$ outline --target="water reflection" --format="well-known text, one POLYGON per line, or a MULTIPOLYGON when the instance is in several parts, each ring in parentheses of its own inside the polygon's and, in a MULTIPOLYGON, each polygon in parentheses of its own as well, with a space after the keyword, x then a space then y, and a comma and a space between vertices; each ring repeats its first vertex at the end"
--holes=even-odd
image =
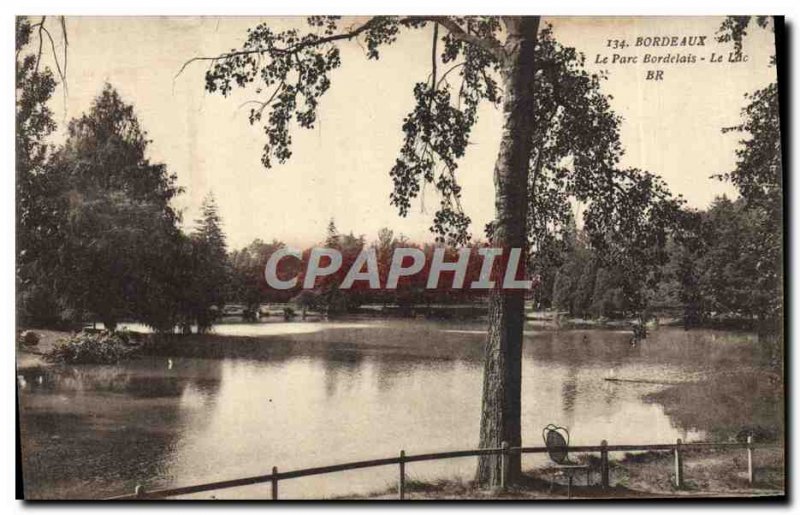
POLYGON ((27 386, 20 390, 23 467, 26 495, 33 497, 43 495, 59 497, 103 497, 132 489, 141 477, 154 477, 169 482, 167 469, 188 414, 205 410, 215 401, 220 381, 221 363, 214 361, 182 360, 170 371, 162 359, 148 358, 118 366, 36 367, 20 370, 27 386))
MULTIPOLYGON (((468 448, 477 446, 484 334, 482 326, 414 321, 392 321, 383 323, 313 324, 313 330, 293 330, 280 334, 279 327, 304 324, 243 325, 224 330, 238 334, 234 340, 219 338, 173 348, 169 355, 141 359, 115 367, 96 366, 32 368, 19 371, 26 384, 20 391, 26 495, 33 497, 99 497, 128 492, 143 479, 150 488, 183 485, 266 473, 274 464, 283 470, 392 455, 404 449, 409 453, 468 448)), ((628 333, 611 331, 529 332, 526 336, 523 366, 523 439, 526 445, 539 445, 543 426, 552 423, 569 427, 575 444, 662 442, 703 437, 703 433, 678 427, 659 404, 644 402, 643 396, 662 387, 651 383, 617 383, 604 380, 608 377, 670 381, 694 380, 704 372, 751 353, 747 336, 661 329, 638 348, 630 348, 628 333)), ((376 490, 393 484, 397 472, 391 467, 293 480, 281 485, 282 497, 318 497, 376 490)), ((412 464, 408 472, 415 477, 472 476, 474 459, 412 464)), ((268 487, 250 487, 215 493, 218 498, 267 497, 268 487)), ((525 457, 526 466, 536 465, 536 458, 525 457)))
POLYGON ((572 415, 578 390, 577 385, 577 376, 578 372, 577 367, 573 366, 568 368, 567 375, 562 384, 562 403, 564 412, 568 425, 572 425, 573 419, 572 415))

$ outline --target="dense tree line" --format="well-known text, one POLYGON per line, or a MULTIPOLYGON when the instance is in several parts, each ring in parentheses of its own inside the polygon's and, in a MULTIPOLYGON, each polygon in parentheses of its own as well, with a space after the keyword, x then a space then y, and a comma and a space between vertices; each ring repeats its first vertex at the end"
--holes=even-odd
MULTIPOLYGON (((25 51, 31 36, 31 23, 20 17, 17 22, 17 289, 22 323, 48 326, 94 319, 113 329, 120 320, 138 320, 162 331, 208 329, 224 302, 243 303, 250 318, 262 303, 277 302, 333 314, 351 312, 366 304, 397 305, 404 313, 419 305, 485 301, 485 294, 459 295, 424 287, 424 273, 402 280, 397 291, 337 288, 345 272, 361 250, 371 245, 376 252, 383 282, 395 247, 412 245, 431 255, 433 244, 415 244, 385 228, 371 244, 362 236, 339 233, 332 220, 322 245, 342 251, 345 261, 340 272, 324 279, 310 291, 268 289, 262 275, 268 257, 284 244, 257 240, 245 248, 228 252, 217 206, 209 195, 191 234, 180 230, 181 217, 170 205, 181 192, 165 166, 147 159, 148 138, 130 106, 107 84, 87 113, 69 122, 64 143, 54 147, 46 142, 56 126, 47 103, 57 83, 51 72, 25 51)), ((582 72, 582 57, 554 42, 548 27, 540 35, 540 53, 556 72, 541 74, 542 88, 572 91, 573 104, 557 96, 540 96, 534 114, 550 123, 539 123, 530 187, 540 192, 530 197, 529 273, 538 279, 530 298, 535 307, 560 309, 581 317, 632 317, 678 305, 687 324, 700 324, 722 317, 756 320, 760 325, 777 323, 782 315, 782 198, 777 85, 773 84, 751 95, 740 125, 725 130, 743 133, 736 169, 718 177, 736 185, 740 199, 719 198, 705 211, 681 209, 651 175, 592 169, 599 153, 612 163, 619 157, 618 122, 597 88, 598 78, 582 72), (587 193, 607 174, 618 175, 609 192, 627 187, 626 195, 587 193), (570 202, 577 198, 590 203, 579 231, 570 202), (598 127, 596 134, 564 129, 578 126, 598 127), (597 205, 622 200, 626 210, 597 205), (564 168, 566 159, 572 160, 573 171, 564 168)), ((303 274, 299 263, 290 264, 292 274, 303 274)))
POLYGON ((573 316, 618 318, 635 316, 640 310, 649 310, 654 314, 663 313, 683 317, 688 325, 699 325, 723 319, 760 321, 768 319, 777 294, 766 282, 778 272, 780 260, 770 261, 761 242, 775 236, 764 232, 764 220, 761 213, 748 207, 747 202, 741 198, 733 200, 723 196, 717 198, 707 210, 685 211, 682 230, 670 237, 665 249, 666 261, 658 267, 658 281, 652 286, 640 277, 628 274, 622 265, 607 262, 599 249, 593 247, 582 231, 577 232, 570 248, 564 255, 562 265, 553 271, 553 288, 548 307, 569 312, 573 316))
MULTIPOLYGON (((281 278, 297 277, 296 287, 286 290, 270 288, 264 278, 264 269, 271 255, 285 245, 277 240, 267 244, 257 239, 246 247, 230 254, 233 288, 229 298, 245 306, 245 313, 254 313, 261 303, 289 303, 295 310, 321 312, 331 316, 356 312, 365 305, 391 307, 401 314, 411 314, 415 308, 441 304, 457 304, 485 302, 488 292, 466 289, 456 291, 451 288, 454 272, 445 271, 441 273, 437 287, 427 288, 428 275, 435 250, 443 246, 428 243, 422 244, 413 242, 401 235, 396 237, 390 229, 384 228, 379 231, 374 241, 368 241, 364 235, 356 236, 352 233, 340 233, 332 219, 327 228, 325 237, 318 242, 318 246, 338 250, 342 256, 342 264, 338 271, 330 275, 317 278, 312 288, 303 288, 310 249, 302 250, 303 259, 283 258, 277 271, 281 278), (384 288, 394 254, 397 248, 413 248, 421 250, 426 257, 425 265, 417 274, 400 277, 396 290, 384 288), (375 254, 380 287, 372 289, 366 281, 357 281, 347 289, 339 288, 361 252, 366 250, 375 254)), ((482 261, 476 250, 487 244, 483 242, 475 242, 470 248, 471 256, 465 276, 476 278, 482 261)), ((458 260, 457 248, 444 247, 444 260, 451 263, 458 260)), ((323 258, 321 265, 326 267, 328 258, 323 258)))
POLYGON ((604 259, 604 248, 593 247, 586 234, 577 233, 563 255, 560 266, 548 270, 554 286, 550 296, 543 294, 544 303, 579 316, 625 316, 640 310, 679 307, 687 326, 727 320, 741 322, 765 335, 780 336, 783 320, 783 176, 777 83, 748 96, 740 124, 722 131, 741 134, 735 170, 715 176, 720 180, 732 183, 739 192, 738 198, 719 197, 705 210, 683 210, 662 252, 650 253, 657 258, 638 262, 656 264, 649 274, 631 274, 622 261, 604 259))
POLYGON ((30 41, 31 23, 25 18, 16 19, 17 52, 16 101, 17 135, 17 267, 16 271, 18 318, 21 324, 44 326, 76 326, 88 321, 99 321, 112 330, 123 320, 137 320, 161 331, 171 331, 176 327, 206 329, 211 325, 210 307, 223 301, 220 295, 227 283, 227 254, 219 217, 212 198, 204 204, 202 217, 192 235, 180 230, 181 216, 172 207, 172 202, 181 192, 174 174, 169 173, 164 164, 151 162, 147 156, 149 141, 133 110, 111 85, 106 85, 85 114, 68 122, 64 143, 54 146, 46 140, 57 128, 47 104, 57 83, 49 69, 42 67, 38 55, 26 51, 30 41))

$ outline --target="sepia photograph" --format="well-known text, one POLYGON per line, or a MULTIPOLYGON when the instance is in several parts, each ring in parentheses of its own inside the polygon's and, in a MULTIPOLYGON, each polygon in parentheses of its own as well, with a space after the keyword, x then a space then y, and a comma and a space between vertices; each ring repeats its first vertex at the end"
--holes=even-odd
POLYGON ((15 23, 14 231, 14 307, 17 498, 27 501, 498 501, 787 500, 786 254, 788 250, 786 36, 784 16, 284 15, 257 16, 16 14, 15 23))

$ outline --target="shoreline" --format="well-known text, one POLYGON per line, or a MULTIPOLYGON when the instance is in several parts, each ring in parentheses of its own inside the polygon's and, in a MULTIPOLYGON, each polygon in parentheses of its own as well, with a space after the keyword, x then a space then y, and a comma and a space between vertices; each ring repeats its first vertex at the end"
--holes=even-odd
MULTIPOLYGON (((733 453, 721 462, 719 456, 696 454, 686 459, 686 476, 691 486, 688 490, 674 491, 669 480, 673 465, 670 453, 640 453, 612 461, 612 468, 620 478, 611 482, 618 486, 609 490, 582 487, 580 482, 573 490, 573 498, 620 498, 716 496, 728 497, 762 495, 782 495, 775 478, 783 478, 783 448, 770 452, 758 450, 757 466, 769 474, 765 489, 755 490, 744 484, 742 460, 746 460, 746 456, 733 453), (729 473, 732 463, 737 473, 729 473)), ((658 391, 641 395, 643 400, 661 405, 667 414, 683 426, 698 425, 706 432, 708 441, 726 441, 736 437, 735 432, 745 429, 755 432, 757 441, 782 441, 785 429, 779 414, 733 409, 719 411, 701 408, 721 405, 721 399, 739 399, 741 389, 762 388, 764 395, 779 395, 783 385, 770 383, 771 370, 752 367, 748 370, 736 368, 710 375, 699 383, 664 384, 658 391), (747 382, 726 381, 725 374, 749 374, 747 382), (686 400, 702 395, 703 402, 698 406, 686 400)), ((172 335, 159 345, 144 350, 144 356, 174 355, 210 359, 250 357, 263 351, 268 340, 269 354, 282 356, 294 343, 286 343, 280 335, 256 336, 221 335, 213 334, 172 335)), ((410 499, 430 500, 441 499, 529 499, 555 500, 566 498, 566 488, 549 493, 549 477, 540 470, 526 472, 532 479, 525 489, 503 494, 478 490, 468 483, 454 480, 415 481, 407 491, 410 499)), ((69 336, 67 331, 33 330, 43 337, 36 348, 17 347, 17 370, 32 367, 57 367, 61 365, 46 362, 41 355, 61 338, 69 336)), ((349 499, 395 499, 391 489, 349 499)), ((312 350, 322 349, 328 341, 300 343, 312 350)), ((783 406, 782 397, 759 404, 783 406)))

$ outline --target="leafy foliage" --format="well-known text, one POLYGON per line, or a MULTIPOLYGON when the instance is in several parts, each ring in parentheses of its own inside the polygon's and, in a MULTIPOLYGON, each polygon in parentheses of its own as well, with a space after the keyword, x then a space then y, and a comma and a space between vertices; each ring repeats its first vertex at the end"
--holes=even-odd
POLYGON ((760 308, 753 311, 763 318, 776 322, 781 321, 783 308, 783 168, 781 156, 780 119, 777 84, 773 83, 747 97, 750 101, 742 111, 743 122, 736 126, 724 129, 723 132, 737 132, 743 136, 736 151, 737 161, 733 171, 717 176, 735 185, 743 200, 742 209, 749 212, 742 214, 747 220, 751 240, 740 250, 752 263, 754 275, 752 279, 758 281, 755 291, 759 293, 753 300, 760 302, 760 308))
POLYGON ((57 233, 59 224, 59 214, 56 207, 48 202, 59 185, 47 171, 47 160, 52 148, 46 141, 56 127, 51 110, 47 104, 56 86, 56 82, 50 69, 39 65, 39 55, 29 52, 33 26, 27 18, 17 17, 16 22, 16 128, 15 139, 16 177, 17 263, 16 274, 19 314, 22 321, 38 323, 57 323, 60 307, 54 297, 51 255, 46 250, 57 233))
MULTIPOLYGON (((72 320, 77 321, 90 314, 98 317, 111 330, 120 319, 134 317, 159 329, 171 327, 174 317, 171 271, 174 267, 180 234, 177 225, 180 216, 171 208, 171 200, 181 191, 175 184, 175 176, 168 174, 164 165, 151 163, 145 156, 149 142, 132 109, 109 84, 99 94, 89 112, 70 122, 65 143, 49 155, 37 177, 48 186, 35 191, 36 202, 45 209, 46 217, 37 218, 37 223, 48 236, 43 237, 35 264, 37 270, 46 269, 42 277, 48 278, 47 287, 22 285, 23 295, 52 311, 62 306, 69 308, 72 320)), ((19 233, 29 235, 25 222, 21 222, 19 233)), ((25 255, 20 263, 28 264, 25 255)))
POLYGON ((725 43, 729 42, 733 42, 734 46, 734 50, 737 55, 740 55, 742 50, 742 41, 747 34, 747 30, 753 21, 759 28, 765 28, 769 25, 770 17, 761 15, 762 16, 728 16, 723 22, 717 32, 717 41, 725 43))
MULTIPOLYGON (((774 335, 779 334, 783 318, 783 166, 781 155, 781 132, 778 83, 773 83, 745 97, 749 101, 742 111, 742 122, 738 125, 722 129, 724 133, 735 132, 742 136, 736 153, 737 161, 734 170, 718 175, 719 179, 731 182, 738 189, 744 205, 736 205, 737 209, 743 211, 740 217, 747 219, 750 238, 749 246, 743 249, 743 257, 753 263, 754 275, 750 279, 756 281, 753 298, 760 304, 747 311, 759 317, 763 330, 774 335)), ((741 53, 742 41, 752 23, 761 28, 775 29, 774 21, 767 16, 728 16, 720 27, 717 39, 722 42, 733 41, 737 54, 741 53)), ((775 55, 769 65, 775 65, 775 55)))
POLYGON ((62 166, 64 174, 68 177, 70 186, 85 197, 99 196, 108 191, 120 191, 135 201, 149 201, 158 204, 166 221, 175 222, 178 217, 168 202, 182 191, 176 185, 176 176, 167 172, 165 164, 150 162, 146 155, 150 143, 136 116, 132 105, 126 104, 120 95, 110 84, 106 84, 100 94, 94 101, 89 112, 69 122, 67 142, 53 159, 72 166, 62 166))
POLYGON ((58 343, 49 351, 44 356, 47 361, 55 363, 78 365, 79 364, 116 364, 123 360, 134 357, 138 351, 138 345, 133 339, 131 335, 124 332, 88 332, 84 331, 73 335, 69 338, 58 343))
POLYGON ((213 194, 209 194, 204 200, 201 210, 201 217, 197 220, 194 232, 189 238, 183 258, 187 266, 188 276, 182 292, 182 310, 184 314, 183 324, 185 328, 192 322, 196 323, 198 332, 205 332, 210 328, 216 316, 211 306, 221 309, 226 300, 226 294, 230 289, 231 276, 224 233, 222 229, 222 223, 213 194))
MULTIPOLYGON (((596 248, 589 262, 596 272, 606 266, 601 276, 604 281, 621 274, 635 279, 617 282, 607 295, 617 298, 618 309, 642 309, 646 306, 645 291, 658 283, 658 273, 667 258, 664 250, 668 234, 677 229, 681 221, 680 208, 684 200, 672 196, 665 183, 652 173, 635 169, 619 169, 618 164, 623 153, 619 135, 620 117, 611 110, 609 97, 601 92, 602 75, 588 73, 584 68, 585 58, 573 48, 560 45, 553 37, 550 26, 541 30, 537 51, 538 70, 536 77, 534 152, 530 163, 529 180, 528 235, 532 273, 544 278, 551 277, 575 243, 596 248), (585 242, 575 241, 574 203, 586 204, 582 217, 585 242), (626 272, 608 272, 624 268, 626 272)), ((593 289, 587 285, 584 294, 569 309, 574 312, 589 313, 593 289)), ((578 276, 567 279, 562 270, 559 287, 553 293, 562 290, 560 303, 564 305, 565 281, 580 283, 578 276)))
MULTIPOLYGON (((247 308, 248 317, 254 317, 257 309, 262 302, 287 302, 294 293, 268 289, 264 277, 265 266, 270 256, 276 251, 284 247, 284 243, 274 240, 270 243, 257 239, 244 248, 231 252, 228 257, 231 274, 231 282, 228 294, 228 298, 233 301, 243 303, 247 308)), ((283 268, 297 264, 297 260, 282 260, 281 264, 283 268)), ((291 270, 292 275, 296 275, 298 269, 291 270)))
MULTIPOLYGON (((461 191, 456 174, 459 159, 465 155, 471 131, 477 121, 478 106, 484 100, 499 106, 500 96, 497 80, 493 77, 501 65, 495 57, 480 48, 456 38, 450 32, 442 37, 443 46, 441 56, 437 56, 438 28, 434 29, 432 55, 432 71, 428 81, 414 84, 415 107, 403 120, 404 143, 390 172, 394 185, 390 200, 398 209, 401 216, 407 215, 412 199, 416 198, 425 184, 433 184, 441 197, 441 205, 435 216, 431 229, 440 241, 463 243, 469 239, 470 218, 464 213, 460 203, 461 191), (440 76, 436 75, 438 59, 449 68, 440 76), (449 76, 455 69, 460 81, 449 76)), ((492 18, 466 19, 469 29, 487 38, 493 38, 500 27, 498 21, 492 18)))
POLYGON ((584 231, 580 231, 571 238, 569 249, 562 254, 563 264, 557 269, 552 288, 552 307, 569 312, 572 316, 615 318, 641 316, 648 306, 648 300, 645 295, 648 290, 644 277, 629 274, 623 263, 615 262, 603 254, 603 249, 592 246, 590 236, 584 231))
MULTIPOLYGON (((402 29, 420 29, 432 25, 431 74, 413 85, 414 107, 402 122, 404 140, 390 175, 395 183, 389 199, 403 217, 427 183, 434 186, 441 200, 431 228, 440 242, 465 243, 470 239, 470 219, 460 205, 461 191, 457 176, 458 162, 465 155, 481 102, 499 106, 501 91, 498 80, 504 64, 503 54, 495 49, 502 28, 498 17, 377 17, 345 29, 337 17, 312 17, 306 20, 310 30, 305 34, 296 28, 274 33, 266 23, 249 30, 243 47, 211 59, 212 67, 206 76, 206 89, 228 95, 233 87, 247 87, 254 82, 257 95, 271 88, 272 92, 251 111, 250 123, 263 122, 268 136, 263 162, 270 168, 272 155, 283 162, 291 155, 290 125, 294 122, 301 127, 313 127, 319 100, 330 87, 330 72, 342 65, 336 42, 358 38, 365 39, 367 58, 379 59, 379 46, 393 43, 402 29)), ((609 98, 600 92, 601 76, 585 72, 583 55, 556 42, 549 26, 540 31, 536 52, 537 63, 534 128, 534 155, 530 162, 528 225, 532 261, 547 263, 562 247, 562 230, 572 222, 571 200, 596 201, 594 211, 613 208, 622 193, 630 204, 666 200, 670 193, 653 175, 635 170, 617 171, 616 166, 622 153, 618 131, 620 119, 610 109, 609 98)), ((491 239, 491 225, 486 232, 491 239)))
POLYGON ((686 228, 669 248, 670 264, 665 268, 664 281, 674 285, 675 297, 685 308, 686 325, 725 320, 751 322, 745 326, 756 327, 755 321, 774 322, 782 305, 781 291, 775 280, 781 260, 767 254, 768 249, 763 246, 764 239, 771 237, 764 233, 765 221, 764 212, 751 208, 744 199, 731 200, 724 196, 716 199, 708 210, 688 213, 686 228))
POLYGON ((249 30, 247 38, 241 49, 229 52, 220 59, 212 59, 213 65, 206 75, 206 89, 211 92, 218 91, 225 95, 229 94, 234 86, 243 87, 256 82, 256 94, 271 90, 265 101, 255 101, 249 116, 251 124, 266 121, 264 129, 268 139, 261 159, 265 167, 271 168, 273 157, 283 164, 291 155, 291 141, 290 128, 293 122, 303 128, 313 128, 316 120, 319 99, 330 87, 330 73, 341 65, 340 52, 334 42, 363 34, 367 43, 367 52, 370 59, 378 59, 378 45, 392 41, 399 27, 394 20, 386 17, 376 17, 347 33, 338 33, 339 16, 312 16, 307 19, 310 31, 304 34, 295 28, 277 32, 264 22, 249 30))
POLYGON ((742 111, 742 124, 722 129, 723 133, 734 132, 742 135, 736 154, 737 160, 735 170, 717 176, 732 183, 751 206, 761 208, 775 218, 781 218, 782 188, 782 169, 780 134, 780 118, 777 83, 773 83, 744 97, 749 101, 742 111))
POLYGON ((234 86, 246 87, 256 82, 256 94, 271 90, 265 101, 256 101, 250 112, 250 123, 263 122, 267 140, 262 160, 265 167, 272 167, 272 157, 283 163, 291 156, 290 126, 294 123, 303 128, 312 128, 316 120, 319 100, 330 87, 330 72, 341 65, 341 57, 336 42, 363 37, 367 59, 379 59, 379 48, 394 42, 402 29, 418 29, 433 23, 434 32, 431 75, 426 81, 417 83, 413 89, 416 106, 403 122, 405 140, 391 173, 395 186, 390 199, 404 217, 412 200, 420 193, 421 181, 434 184, 441 197, 441 205, 435 216, 432 228, 439 238, 462 242, 467 240, 470 220, 460 207, 460 187, 456 180, 457 160, 464 155, 471 129, 477 119, 477 108, 481 100, 499 101, 498 85, 490 73, 500 65, 497 56, 482 46, 468 43, 477 39, 493 40, 500 29, 499 19, 491 17, 371 17, 367 21, 350 28, 341 27, 339 17, 314 17, 307 18, 308 32, 292 29, 275 32, 266 23, 249 30, 243 47, 214 58, 199 58, 214 62, 206 77, 206 90, 228 95, 234 86), (456 90, 451 83, 451 72, 456 70, 461 79, 456 90), (439 38, 438 28, 440 23, 448 27, 448 33, 439 38), (440 62, 451 67, 439 76, 437 69, 440 62))

